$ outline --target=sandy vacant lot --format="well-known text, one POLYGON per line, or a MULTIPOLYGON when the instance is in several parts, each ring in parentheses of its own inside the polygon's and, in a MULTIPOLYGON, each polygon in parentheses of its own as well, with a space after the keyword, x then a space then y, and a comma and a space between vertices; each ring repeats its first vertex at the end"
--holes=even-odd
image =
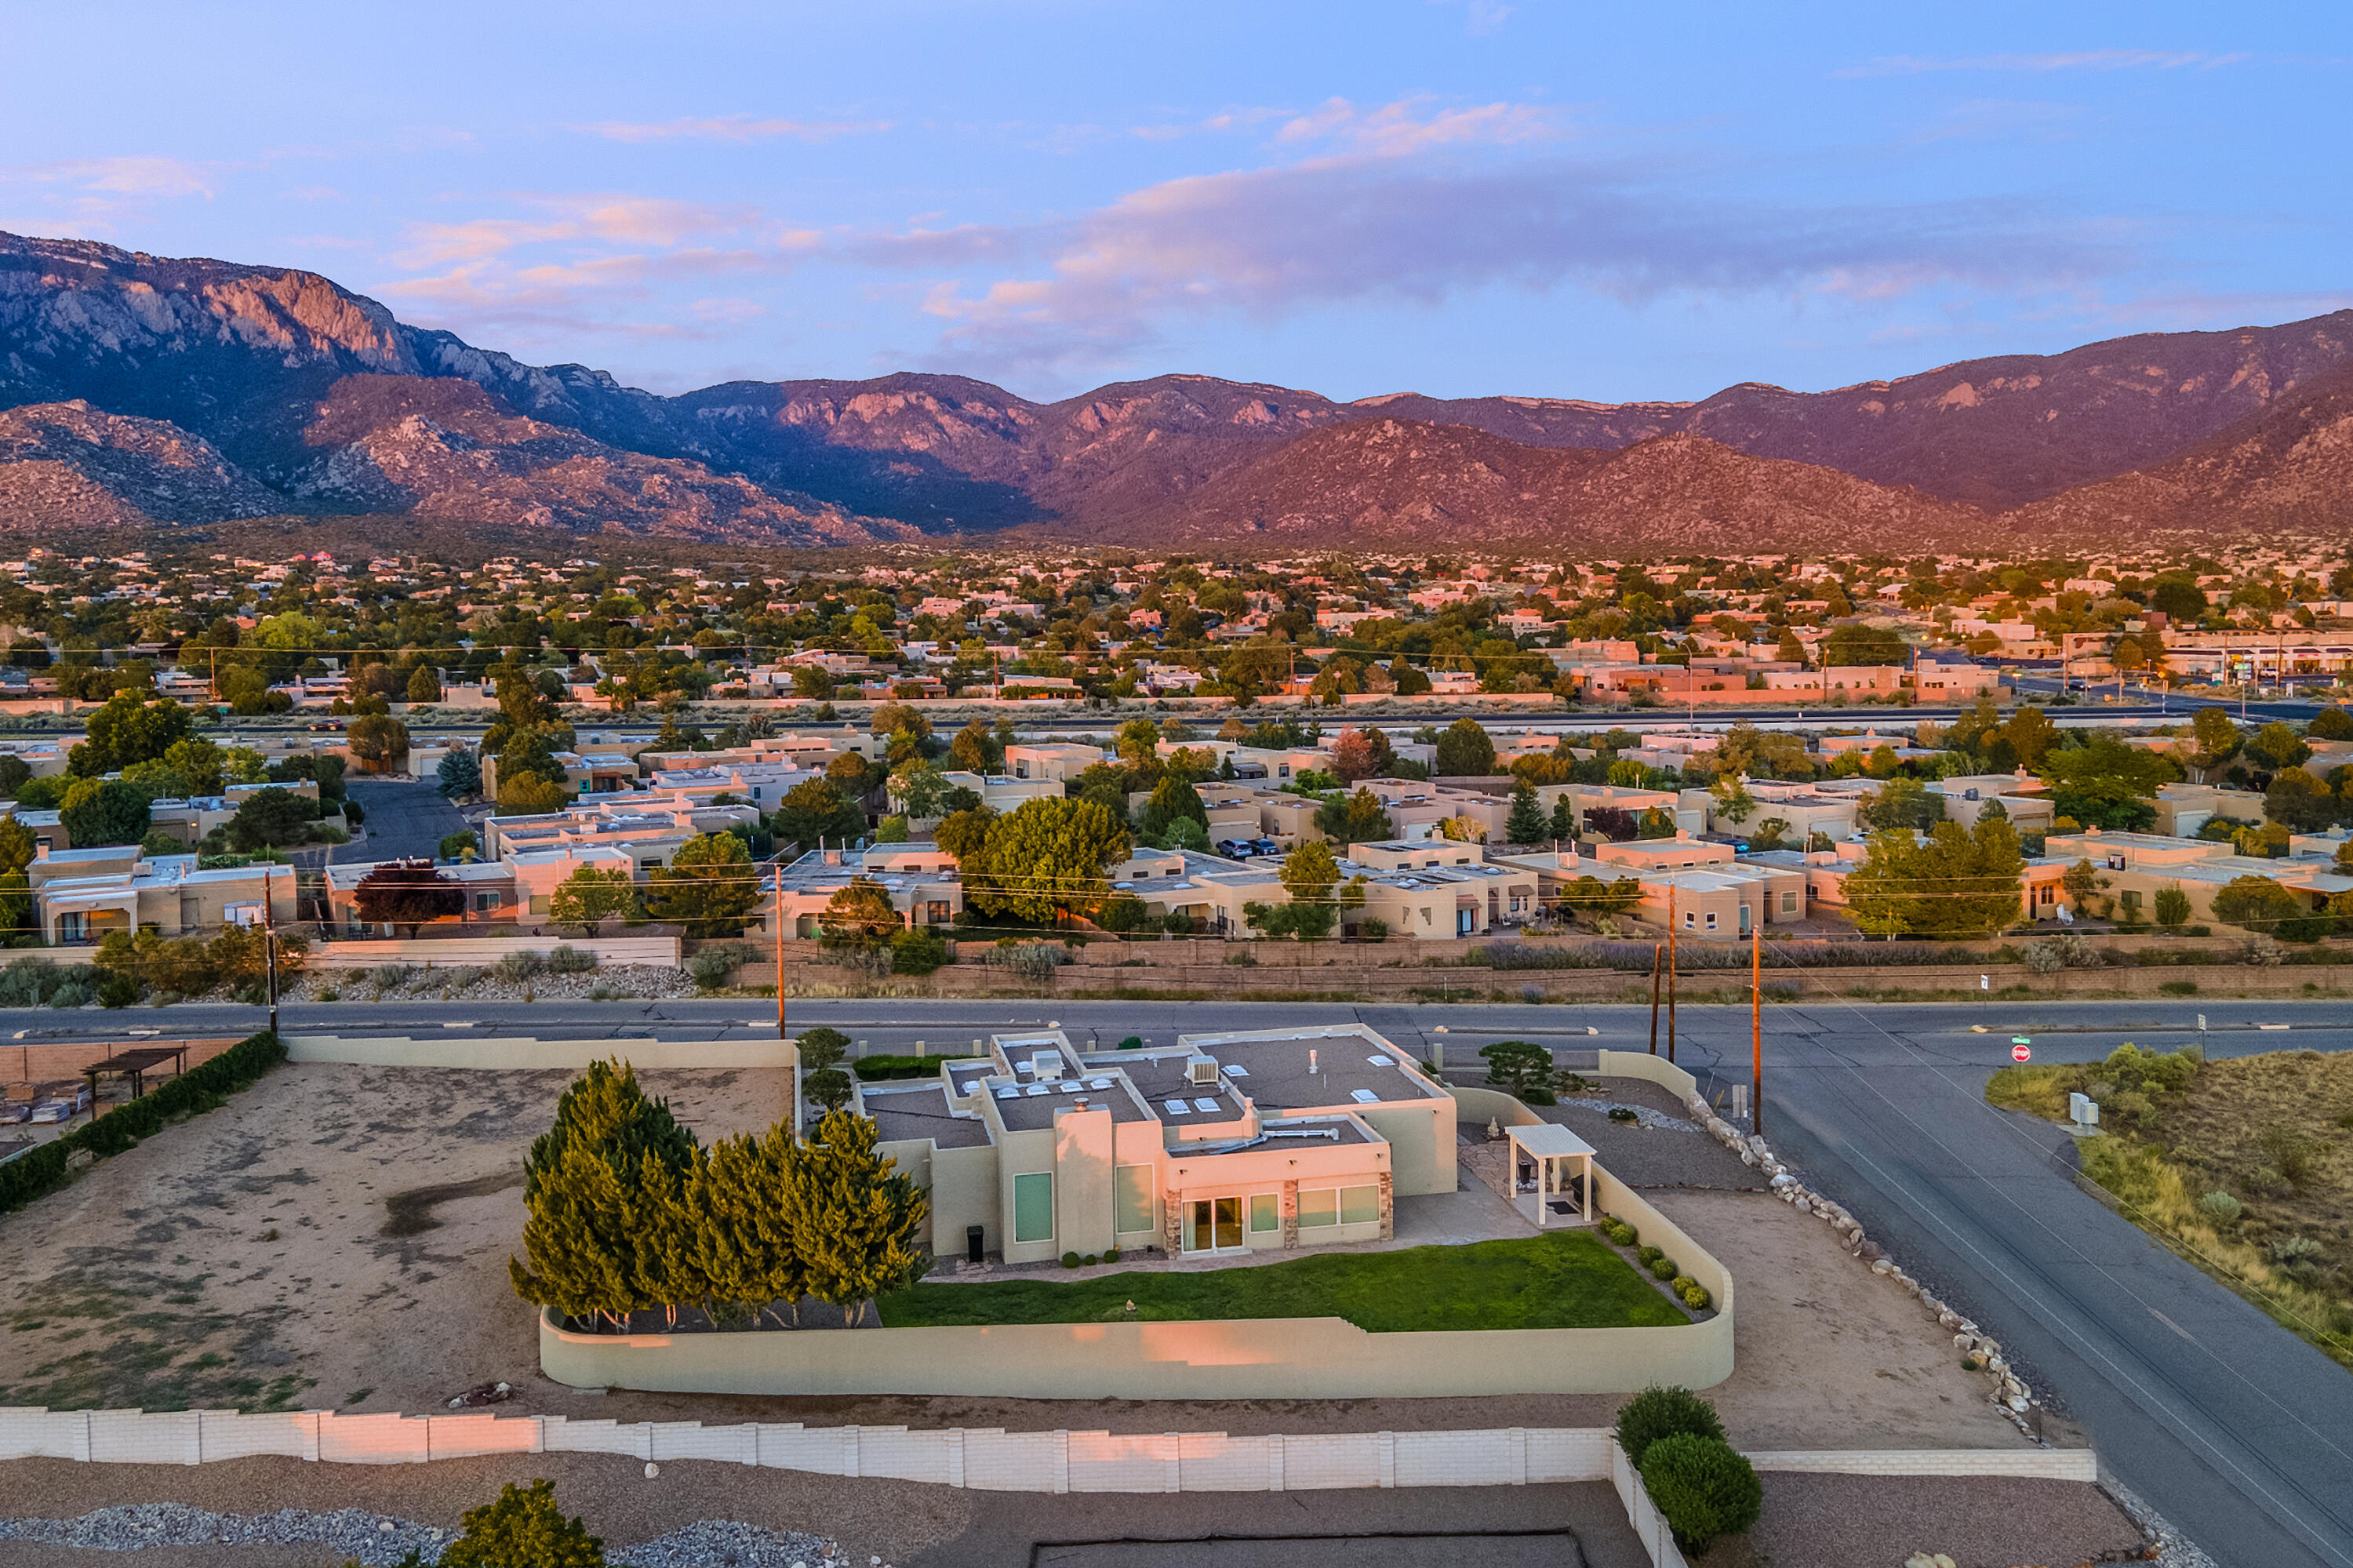
MULTIPOLYGON (((1 1403, 60 1406, 428 1409, 479 1382, 537 1380, 532 1322, 506 1283, 505 1258, 520 1244, 522 1160, 573 1074, 301 1065, 284 1066, 227 1104, 101 1164, 69 1188, 0 1222, 1 1403)), ((783 1072, 647 1073, 642 1080, 706 1140, 771 1124, 790 1091, 783 1072)))

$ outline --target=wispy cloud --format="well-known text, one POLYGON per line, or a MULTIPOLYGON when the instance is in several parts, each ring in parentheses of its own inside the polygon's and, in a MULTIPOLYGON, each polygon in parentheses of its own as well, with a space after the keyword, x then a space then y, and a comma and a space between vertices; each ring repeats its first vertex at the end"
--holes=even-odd
POLYGON ((860 259, 929 271, 948 258, 1039 258, 1025 276, 934 280, 923 307, 942 323, 941 353, 978 371, 1071 375, 1114 362, 1155 341, 1176 322, 1222 312, 1271 320, 1303 310, 1363 302, 1434 304, 1462 292, 1497 286, 1536 291, 1571 285, 1637 303, 1666 293, 1805 295, 1875 301, 1950 285, 1982 290, 2036 290, 2104 274, 2124 264, 2127 248, 2116 238, 2060 224, 2029 206, 2000 202, 1803 208, 1708 196, 1661 183, 1644 167, 1546 157, 1475 168, 1449 158, 1363 154, 1260 170, 1185 178, 1148 187, 1069 224, 957 231, 955 248, 935 234, 865 240, 854 249, 860 259))
POLYGON ((575 334, 706 337, 745 314, 739 309, 692 311, 703 326, 635 318, 632 313, 667 286, 728 275, 782 273, 803 260, 821 241, 818 232, 777 224, 755 209, 623 195, 528 195, 509 198, 519 213, 414 225, 389 260, 410 273, 376 285, 378 293, 423 309, 438 324, 462 331, 501 327, 539 341, 575 334))
POLYGON ((1395 157, 1439 147, 1474 144, 1504 145, 1549 140, 1564 133, 1561 111, 1551 107, 1507 102, 1432 110, 1428 100, 1405 100, 1367 110, 1335 97, 1310 113, 1291 118, 1277 132, 1278 144, 1321 143, 1377 156, 1395 157))
POLYGON ((1883 57, 1836 72, 1840 77, 1855 78, 1961 71, 1975 72, 2042 73, 2086 71, 2211 69, 2242 63, 2253 57, 2243 52, 2217 54, 2200 51, 2113 49, 1993 55, 1945 58, 1904 56, 1883 57))
POLYGON ((1500 29, 1504 23, 1513 13, 1513 7, 1497 0, 1429 0, 1432 5, 1459 5, 1465 11, 1465 31, 1474 36, 1491 35, 1500 29))
POLYGON ((638 143, 692 140, 746 143, 784 137, 817 143, 849 135, 882 133, 894 128, 889 121, 823 122, 733 115, 714 117, 690 117, 654 122, 604 122, 575 128, 611 141, 638 143))
POLYGON ((132 155, 0 166, 0 181, 62 188, 116 198, 157 198, 213 197, 218 191, 218 171, 213 166, 164 156, 132 155))

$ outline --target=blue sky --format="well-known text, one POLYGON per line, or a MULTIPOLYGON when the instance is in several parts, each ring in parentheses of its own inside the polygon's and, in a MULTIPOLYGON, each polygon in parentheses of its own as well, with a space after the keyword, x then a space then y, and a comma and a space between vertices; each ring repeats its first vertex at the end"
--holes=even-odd
POLYGON ((1746 379, 1814 390, 1986 354, 2051 351, 2103 335, 2285 321, 2353 304, 2352 12, 2338 5, 1586 5, 1535 0, 788 5, 142 5, 24 8, 0 57, 0 228, 320 270, 427 324, 537 363, 580 361, 666 393, 722 380, 955 370, 1041 398, 1172 370, 1268 381, 1347 398, 1388 392, 1687 399, 1746 379))

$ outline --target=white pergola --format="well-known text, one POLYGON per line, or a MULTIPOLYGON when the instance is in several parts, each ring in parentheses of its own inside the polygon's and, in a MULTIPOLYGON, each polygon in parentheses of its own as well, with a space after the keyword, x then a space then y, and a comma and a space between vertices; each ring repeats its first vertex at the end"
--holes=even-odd
POLYGON ((1594 1216, 1592 1172, 1595 1150, 1569 1129, 1555 1123, 1541 1122, 1507 1128, 1514 1207, 1540 1229, 1557 1224, 1589 1224, 1594 1216))

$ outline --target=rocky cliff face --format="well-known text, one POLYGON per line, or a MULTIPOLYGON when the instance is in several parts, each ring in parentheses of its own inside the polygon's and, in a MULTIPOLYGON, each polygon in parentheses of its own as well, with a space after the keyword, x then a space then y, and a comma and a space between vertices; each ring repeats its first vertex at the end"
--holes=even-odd
POLYGON ((0 528, 25 531, 142 523, 204 523, 283 511, 283 499, 246 476, 206 442, 167 422, 108 414, 78 400, 0 410, 0 528))
POLYGON ((1342 405, 1308 391, 1172 375, 1041 404, 965 377, 904 374, 861 381, 737 382, 661 398, 577 364, 542 367, 397 321, 382 306, 311 273, 0 235, 0 407, 85 402, 92 414, 148 422, 133 444, 211 455, 134 469, 123 444, 67 438, 16 463, 16 518, 214 516, 363 506, 472 519, 799 544, 847 544, 1024 525, 1058 538, 1151 542, 1278 535, 1300 543, 1606 540, 1613 549, 1842 545, 1877 549, 1999 539, 1995 516, 2025 505, 2021 524, 2097 539, 2159 528, 2353 525, 2353 493, 2333 480, 2337 397, 2305 398, 2353 360, 2353 311, 2276 327, 2119 338, 2052 355, 1973 360, 1893 381, 1808 395, 1749 383, 1692 404, 1394 395, 1342 405), (217 481, 180 482, 210 462, 217 481))

